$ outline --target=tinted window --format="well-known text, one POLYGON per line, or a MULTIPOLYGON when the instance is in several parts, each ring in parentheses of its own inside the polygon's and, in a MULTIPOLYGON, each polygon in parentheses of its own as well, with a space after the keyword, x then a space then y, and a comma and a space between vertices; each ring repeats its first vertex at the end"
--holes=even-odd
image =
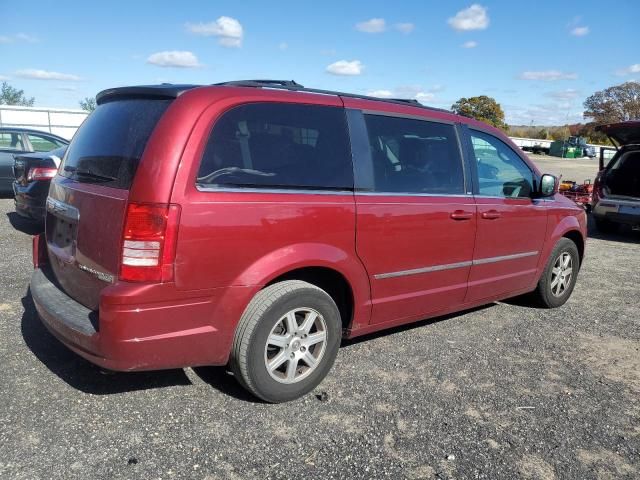
POLYGON ((81 182, 94 182, 117 188, 129 188, 148 140, 159 119, 170 104, 170 100, 131 99, 111 102, 100 105, 84 122, 75 135, 64 159, 61 174, 81 182))
POLYGON ((50 137, 36 134, 29 133, 27 135, 32 146, 35 152, 47 152, 58 148, 64 144, 50 137))
POLYGON ((268 103, 241 105, 227 112, 216 122, 204 153, 198 175, 198 184, 232 187, 280 188, 337 189, 351 189, 353 185, 353 173, 344 110, 336 107, 268 103))
POLYGON ((533 190, 533 174, 526 164, 509 146, 494 136, 476 131, 470 132, 474 154, 476 158, 479 181, 479 194, 490 196, 522 198, 530 197, 533 190))
POLYGON ((16 133, 4 132, 0 134, 0 148, 4 149, 20 151, 25 151, 24 147, 21 133, 16 133))
POLYGON ((464 194, 464 180, 463 169, 454 126, 440 123, 378 115, 365 115, 374 169, 374 191, 384 192, 450 194, 464 194))

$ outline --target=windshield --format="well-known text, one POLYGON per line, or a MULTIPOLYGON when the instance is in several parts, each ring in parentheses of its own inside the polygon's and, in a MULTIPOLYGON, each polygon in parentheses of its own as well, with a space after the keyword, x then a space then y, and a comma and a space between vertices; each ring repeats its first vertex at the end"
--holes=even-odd
POLYGON ((130 188, 137 166, 152 132, 160 118, 170 104, 171 100, 129 99, 102 104, 88 117, 77 132, 69 146, 60 169, 60 174, 80 182, 100 183, 107 186, 125 189, 130 188))

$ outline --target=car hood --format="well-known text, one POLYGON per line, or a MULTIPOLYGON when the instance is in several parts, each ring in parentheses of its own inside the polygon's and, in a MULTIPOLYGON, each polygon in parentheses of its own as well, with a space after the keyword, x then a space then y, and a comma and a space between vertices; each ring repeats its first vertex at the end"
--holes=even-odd
POLYGON ((631 121, 628 121, 616 123, 600 125, 596 126, 596 131, 602 132, 619 144, 621 146, 635 144, 640 144, 640 120, 635 120, 631 121))

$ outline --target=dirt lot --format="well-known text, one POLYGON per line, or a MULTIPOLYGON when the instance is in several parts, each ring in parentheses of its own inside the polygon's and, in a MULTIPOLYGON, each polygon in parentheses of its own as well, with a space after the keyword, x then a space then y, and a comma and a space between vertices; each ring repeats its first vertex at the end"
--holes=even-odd
MULTIPOLYGON (((29 226, 13 215, 11 199, 0 200, 0 256, 2 260, 0 295, 0 479, 167 478, 237 479, 242 478, 422 478, 549 479, 638 478, 640 474, 640 235, 629 232, 607 238, 593 234, 587 243, 587 256, 572 298, 561 310, 540 310, 512 303, 502 303, 344 343, 331 374, 315 393, 327 392, 326 402, 312 395, 291 404, 269 405, 253 401, 222 368, 205 368, 147 373, 107 375, 68 351, 46 332, 36 316, 28 291, 31 262, 29 226)), ((546 170, 582 174, 577 161, 570 166, 551 161, 546 170)))

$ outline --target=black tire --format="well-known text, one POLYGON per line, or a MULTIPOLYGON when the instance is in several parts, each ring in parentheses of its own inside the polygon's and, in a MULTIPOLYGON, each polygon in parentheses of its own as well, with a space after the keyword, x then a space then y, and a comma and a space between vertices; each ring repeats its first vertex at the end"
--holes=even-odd
MULTIPOLYGON (((269 286, 258 292, 248 305, 237 326, 231 353, 230 366, 233 373, 242 386, 256 396, 267 402, 278 403, 296 399, 312 391, 326 376, 334 363, 340 344, 342 329, 340 313, 333 299, 323 290, 312 284, 297 280, 288 280, 269 286), (310 309, 318 313, 325 325, 326 337, 323 351, 315 368, 307 367, 306 363, 296 364, 311 371, 304 377, 294 383, 283 383, 273 378, 266 366, 266 355, 267 341, 273 329, 282 322, 287 313, 297 309, 310 309)), ((310 352, 318 347, 308 347, 310 352)), ((283 348, 279 353, 290 351, 283 348)))
POLYGON ((568 238, 561 238, 557 243, 549 257, 536 289, 533 293, 534 299, 542 306, 546 308, 556 308, 562 306, 569 298, 575 286, 580 265, 579 253, 576 244, 568 238), (568 254, 571 259, 572 275, 569 277, 568 284, 560 294, 557 294, 552 291, 553 271, 557 261, 563 254, 568 254))
POLYGON ((596 228, 599 232, 609 234, 618 232, 619 228, 618 224, 606 219, 602 218, 594 217, 596 228))

